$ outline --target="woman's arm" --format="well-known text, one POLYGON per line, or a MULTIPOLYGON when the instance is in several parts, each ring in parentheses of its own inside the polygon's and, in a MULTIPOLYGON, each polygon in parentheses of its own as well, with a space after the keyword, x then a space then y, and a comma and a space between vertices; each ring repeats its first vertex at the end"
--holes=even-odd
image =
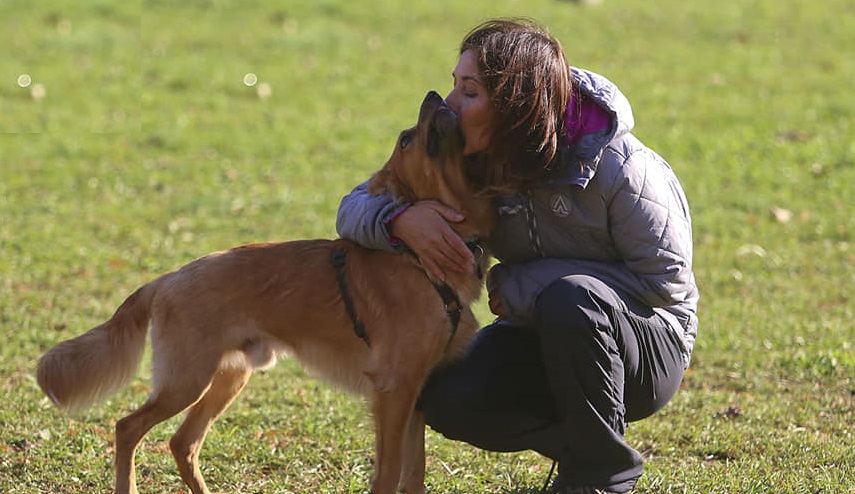
POLYGON ((336 229, 339 235, 366 247, 380 250, 393 251, 401 247, 401 243, 394 240, 389 230, 389 224, 395 217, 408 208, 410 204, 397 204, 394 199, 385 194, 373 195, 368 192, 368 182, 364 182, 356 187, 352 192, 342 198, 337 214, 336 229))
POLYGON ((609 207, 609 221, 615 243, 627 267, 637 278, 637 290, 642 300, 654 307, 664 307, 679 304, 696 295, 692 267, 693 252, 691 219, 687 202, 681 186, 669 165, 653 151, 645 148, 631 154, 619 170, 613 182, 615 188, 609 207))
POLYGON ((471 272, 474 265, 474 256, 448 222, 460 222, 465 218, 461 213, 436 201, 421 201, 414 203, 396 204, 392 198, 383 194, 375 196, 369 193, 366 183, 362 183, 341 200, 338 212, 336 227, 339 235, 370 248, 393 251, 406 245, 413 251, 434 279, 445 280, 445 271, 471 272))

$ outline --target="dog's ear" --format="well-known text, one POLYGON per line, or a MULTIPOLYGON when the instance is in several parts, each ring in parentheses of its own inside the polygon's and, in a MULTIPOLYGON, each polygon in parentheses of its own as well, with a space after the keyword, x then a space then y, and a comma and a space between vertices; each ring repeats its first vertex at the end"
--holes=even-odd
POLYGON ((411 202, 415 200, 415 195, 413 191, 396 173, 393 167, 388 164, 375 173, 369 181, 368 188, 369 194, 376 195, 384 194, 394 198, 397 203, 401 203, 409 201, 411 202))
POLYGON ((392 174, 387 164, 373 175, 369 181, 368 186, 368 192, 373 195, 385 194, 396 198, 397 194, 393 187, 392 174))

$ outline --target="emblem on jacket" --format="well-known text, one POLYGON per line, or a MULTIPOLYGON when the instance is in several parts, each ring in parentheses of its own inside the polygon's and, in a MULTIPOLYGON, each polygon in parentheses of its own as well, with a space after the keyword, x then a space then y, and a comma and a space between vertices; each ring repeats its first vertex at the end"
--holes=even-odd
POLYGON ((552 211, 556 216, 561 217, 567 217, 570 213, 570 207, 568 199, 564 195, 560 194, 553 194, 550 200, 550 207, 552 211))

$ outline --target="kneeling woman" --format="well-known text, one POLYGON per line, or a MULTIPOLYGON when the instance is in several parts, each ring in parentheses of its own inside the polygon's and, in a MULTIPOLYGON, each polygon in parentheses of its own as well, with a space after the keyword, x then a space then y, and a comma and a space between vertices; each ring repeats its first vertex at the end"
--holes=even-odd
MULTIPOLYGON (((498 318, 479 332, 463 360, 436 373, 426 385, 419 403, 429 425, 448 437, 494 451, 536 450, 560 463, 556 493, 628 492, 642 473, 642 456, 624 441, 625 423, 649 416, 665 405, 676 392, 689 361, 697 329, 698 292, 692 271, 692 236, 689 209, 682 189, 669 164, 630 133, 634 123, 629 103, 615 85, 598 74, 568 66, 561 45, 537 24, 518 20, 492 20, 477 27, 464 38, 446 104, 459 115, 470 173, 495 195, 498 224, 486 243, 500 262, 488 274, 489 305, 498 318)), ((446 271, 471 269, 472 253, 448 225, 466 214, 430 201, 399 205, 386 196, 372 197, 363 183, 341 201, 336 228, 342 236, 377 249, 411 248, 434 277, 441 279, 446 271)))

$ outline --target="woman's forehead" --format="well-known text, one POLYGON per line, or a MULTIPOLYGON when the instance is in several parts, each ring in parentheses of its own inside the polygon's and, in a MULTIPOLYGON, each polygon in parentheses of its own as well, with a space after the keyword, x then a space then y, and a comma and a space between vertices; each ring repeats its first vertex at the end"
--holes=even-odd
POLYGON ((472 79, 481 84, 481 79, 477 59, 478 55, 474 50, 470 49, 461 53, 458 63, 453 73, 454 77, 463 80, 468 79, 472 79))

